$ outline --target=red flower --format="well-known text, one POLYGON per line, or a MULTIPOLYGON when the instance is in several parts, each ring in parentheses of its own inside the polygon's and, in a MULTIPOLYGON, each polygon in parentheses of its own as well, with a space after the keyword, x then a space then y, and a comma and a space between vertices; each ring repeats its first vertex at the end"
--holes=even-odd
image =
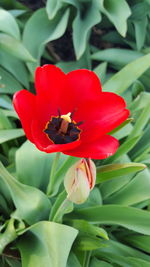
POLYGON ((42 67, 37 67, 35 75, 36 96, 26 90, 22 90, 14 94, 13 102, 15 109, 18 114, 27 137, 40 150, 48 153, 60 151, 68 155, 80 157, 89 157, 95 159, 101 159, 106 158, 115 153, 118 147, 118 140, 107 134, 128 118, 130 112, 126 109, 126 104, 122 97, 110 92, 102 92, 100 82, 97 76, 91 71, 83 69, 72 71, 65 75, 58 67, 51 65, 45 65, 42 67))

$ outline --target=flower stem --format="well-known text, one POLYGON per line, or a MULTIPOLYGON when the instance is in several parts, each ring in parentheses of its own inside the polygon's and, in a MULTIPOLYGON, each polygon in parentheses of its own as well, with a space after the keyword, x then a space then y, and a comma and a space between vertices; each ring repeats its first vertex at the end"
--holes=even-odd
POLYGON ((51 169, 49 182, 47 188, 47 195, 49 195, 51 188, 51 184, 55 176, 55 174, 58 163, 60 156, 60 152, 57 152, 52 164, 51 169))
POLYGON ((67 211, 71 208, 70 207, 72 204, 72 202, 67 199, 69 198, 66 198, 62 203, 56 212, 52 221, 58 223, 60 223, 64 214, 68 212, 67 211))
POLYGON ((86 251, 85 254, 84 258, 83 267, 88 267, 90 262, 91 252, 92 251, 86 251))

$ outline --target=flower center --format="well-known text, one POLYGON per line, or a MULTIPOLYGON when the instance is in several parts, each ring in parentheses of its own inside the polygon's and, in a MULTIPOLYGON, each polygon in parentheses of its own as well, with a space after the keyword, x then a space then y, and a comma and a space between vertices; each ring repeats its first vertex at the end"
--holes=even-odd
POLYGON ((82 122, 77 123, 74 121, 72 119, 73 112, 71 113, 70 111, 69 113, 65 115, 61 115, 59 110, 59 115, 57 116, 52 116, 51 120, 47 123, 45 128, 44 131, 50 140, 55 144, 65 144, 70 143, 74 141, 79 140, 80 136, 81 129, 78 127, 82 122))

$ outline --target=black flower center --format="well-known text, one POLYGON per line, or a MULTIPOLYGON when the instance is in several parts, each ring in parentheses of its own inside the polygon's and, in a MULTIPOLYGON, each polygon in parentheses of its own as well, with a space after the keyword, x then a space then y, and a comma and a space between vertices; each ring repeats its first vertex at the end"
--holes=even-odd
POLYGON ((76 122, 72 120, 72 114, 74 113, 69 113, 65 115, 60 115, 60 111, 58 116, 52 116, 51 120, 47 123, 45 128, 44 131, 50 140, 55 144, 65 144, 73 142, 77 140, 79 140, 81 131, 81 130, 78 126, 83 122, 76 123, 76 122))

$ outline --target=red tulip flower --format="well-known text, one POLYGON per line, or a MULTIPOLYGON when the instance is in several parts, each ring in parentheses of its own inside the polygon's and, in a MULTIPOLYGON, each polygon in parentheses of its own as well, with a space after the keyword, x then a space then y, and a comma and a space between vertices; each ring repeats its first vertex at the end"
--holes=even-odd
POLYGON ((94 72, 84 69, 76 70, 69 73, 65 74, 57 67, 53 65, 45 65, 36 69, 35 78, 36 95, 33 94, 26 90, 22 90, 16 93, 15 94, 13 100, 14 107, 20 118, 23 128, 28 139, 40 150, 49 153, 62 151, 65 154, 78 157, 89 157, 95 159, 103 159, 108 157, 115 153, 119 145, 118 140, 107 134, 118 126, 128 118, 129 112, 126 108, 126 104, 122 97, 110 92, 102 92, 100 81, 94 72))

